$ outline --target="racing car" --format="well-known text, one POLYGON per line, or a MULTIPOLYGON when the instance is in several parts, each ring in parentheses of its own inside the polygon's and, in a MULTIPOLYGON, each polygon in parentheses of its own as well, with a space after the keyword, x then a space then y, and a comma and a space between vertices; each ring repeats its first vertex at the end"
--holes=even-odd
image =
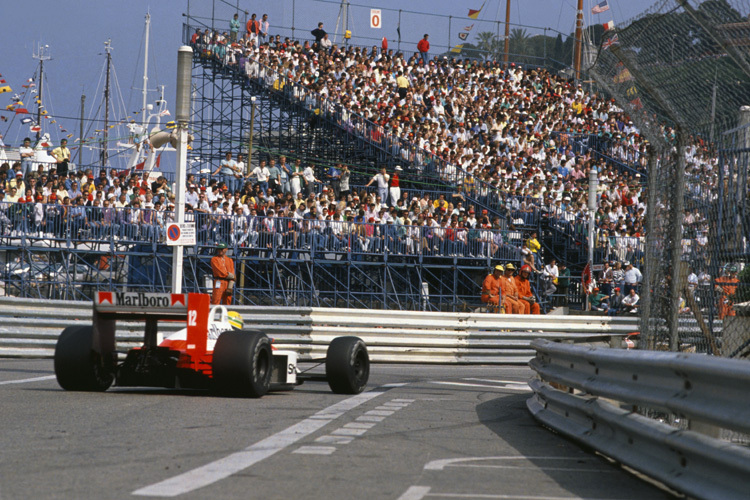
POLYGON ((271 390, 287 390, 308 380, 326 380, 334 394, 358 394, 365 389, 369 376, 369 356, 365 343, 357 337, 345 336, 332 339, 325 358, 308 361, 325 365, 325 375, 315 375, 299 370, 297 352, 277 349, 265 333, 245 328, 240 314, 223 306, 210 307, 210 297, 205 294, 170 294, 127 292, 97 292, 93 304, 93 321, 91 326, 71 326, 64 329, 57 341, 54 358, 54 367, 58 384, 67 391, 106 391, 113 383, 120 387, 133 386, 208 389, 222 395, 259 398, 271 390), (129 350, 122 361, 118 360, 115 337, 117 319, 145 320, 144 344, 129 350), (187 327, 163 338, 158 332, 159 321, 186 321, 187 327))

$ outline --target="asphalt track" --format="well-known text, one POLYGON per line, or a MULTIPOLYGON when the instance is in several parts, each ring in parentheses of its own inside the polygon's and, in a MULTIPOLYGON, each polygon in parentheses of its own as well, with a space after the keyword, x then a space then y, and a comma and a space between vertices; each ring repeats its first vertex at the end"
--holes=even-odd
POLYGON ((112 389, 105 393, 74 393, 61 390, 55 380, 51 360, 0 360, 0 500, 61 498, 74 499, 173 497, 183 499, 396 499, 407 500, 432 499, 660 499, 672 496, 537 425, 527 411, 529 369, 512 367, 373 365, 368 391, 358 396, 333 395, 325 383, 307 383, 290 392, 275 393, 258 400, 214 397, 201 392, 145 389, 112 389))

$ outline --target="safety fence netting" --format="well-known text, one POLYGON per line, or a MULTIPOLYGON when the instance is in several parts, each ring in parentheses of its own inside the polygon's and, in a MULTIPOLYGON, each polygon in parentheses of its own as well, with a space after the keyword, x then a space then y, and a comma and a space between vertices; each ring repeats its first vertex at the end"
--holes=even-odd
POLYGON ((645 243, 642 283, 640 287, 641 348, 692 351, 737 358, 750 357, 750 310, 740 304, 750 300, 750 212, 748 205, 748 158, 750 146, 750 74, 750 2, 743 0, 661 0, 635 19, 606 33, 588 73, 602 93, 613 99, 633 123, 632 128, 620 131, 613 139, 625 156, 647 143, 648 157, 640 159, 647 172, 645 243))

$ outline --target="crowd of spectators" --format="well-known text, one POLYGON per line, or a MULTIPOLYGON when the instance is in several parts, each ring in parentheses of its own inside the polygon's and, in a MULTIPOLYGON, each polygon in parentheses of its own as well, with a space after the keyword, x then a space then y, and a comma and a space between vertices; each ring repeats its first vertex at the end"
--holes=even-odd
MULTIPOLYGON (((589 170, 597 170, 596 246, 604 261, 642 263, 646 191, 640 176, 646 176, 647 141, 614 101, 603 98, 544 69, 427 55, 425 50, 410 55, 383 48, 343 47, 330 43, 320 24, 314 42, 271 36, 266 14, 259 22, 254 15, 243 31, 235 18, 226 33, 197 29, 191 42, 198 54, 264 83, 274 91, 284 90, 316 110, 343 110, 347 120, 355 116, 368 123, 367 138, 387 144, 403 166, 376 174, 360 192, 350 187, 348 166, 317 166, 268 156, 249 172, 242 158, 227 152, 225 161, 207 177, 188 179, 188 218, 197 221, 199 238, 204 243, 222 240, 236 245, 366 251, 513 258, 541 275, 543 264, 516 226, 533 226, 539 216, 547 216, 554 227, 580 241, 585 240, 589 170), (397 179, 419 176, 428 164, 441 181, 453 182, 454 193, 431 198, 427 191, 401 190, 397 179), (606 156, 575 145, 577 136, 604 138, 606 156)), ((57 169, 25 172, 20 165, 1 167, 0 227, 5 233, 16 231, 79 238, 81 234, 164 241, 164 226, 173 219, 174 195, 164 177, 147 186, 136 172, 61 172, 57 169)), ((689 190, 705 195, 705 176, 715 183, 716 157, 696 138, 687 151, 689 190)), ((695 249, 705 244, 706 223, 696 210, 685 215, 689 227, 694 228, 695 249)), ((674 140, 672 129, 664 128, 665 138, 674 140)))

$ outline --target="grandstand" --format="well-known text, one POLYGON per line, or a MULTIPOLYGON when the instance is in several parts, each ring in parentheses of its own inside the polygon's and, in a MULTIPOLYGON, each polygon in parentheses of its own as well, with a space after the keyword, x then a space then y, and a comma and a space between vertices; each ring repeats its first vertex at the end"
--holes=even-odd
MULTIPOLYGON (((184 291, 211 288, 209 259, 217 241, 229 243, 239 271, 237 303, 386 308, 457 311, 477 308, 481 281, 496 262, 522 264, 524 242, 533 230, 539 233, 542 245, 537 263, 552 257, 569 265, 577 277, 586 263, 588 170, 596 168, 599 180, 594 263, 612 260, 643 264, 648 171, 648 142, 616 102, 592 93, 546 69, 436 57, 425 66, 412 54, 351 46, 323 51, 303 40, 279 40, 259 45, 243 35, 235 44, 190 19, 183 29, 184 42, 194 47, 193 80, 195 87, 190 183, 205 191, 208 206, 187 211, 198 229, 198 246, 186 250, 184 291), (247 172, 253 172, 262 160, 274 167, 283 155, 293 165, 309 167, 316 180, 299 199, 289 183, 281 182, 281 194, 258 189, 263 182, 251 175, 238 193, 231 193, 215 175, 227 153, 245 153, 251 136, 254 144, 247 172), (388 174, 399 173, 401 198, 396 202, 376 199, 377 189, 366 185, 384 167, 388 174), (328 175, 337 165, 349 166, 351 194, 342 197, 328 175), (401 72, 410 84, 403 96, 397 91, 396 79, 401 72)), ((164 244, 164 225, 172 220, 169 185, 145 186, 137 173, 79 172, 77 188, 90 187, 94 178, 106 178, 106 189, 94 188, 77 203, 74 190, 55 187, 61 180, 45 178, 40 200, 33 190, 8 202, 10 180, 0 214, 0 251, 5 252, 4 287, 8 295, 83 299, 98 289, 123 288, 158 291, 169 288, 171 255, 164 244)), ((690 145, 690 191, 707 198, 718 175, 711 149, 697 140, 690 145)), ((692 216, 692 250, 698 255, 705 246, 706 220, 692 216)), ((584 306, 578 278, 573 280, 567 297, 571 306, 584 306)), ((538 295, 539 301, 548 308, 550 297, 538 295)), ((666 128, 664 137, 674 141, 673 130, 666 128)))

